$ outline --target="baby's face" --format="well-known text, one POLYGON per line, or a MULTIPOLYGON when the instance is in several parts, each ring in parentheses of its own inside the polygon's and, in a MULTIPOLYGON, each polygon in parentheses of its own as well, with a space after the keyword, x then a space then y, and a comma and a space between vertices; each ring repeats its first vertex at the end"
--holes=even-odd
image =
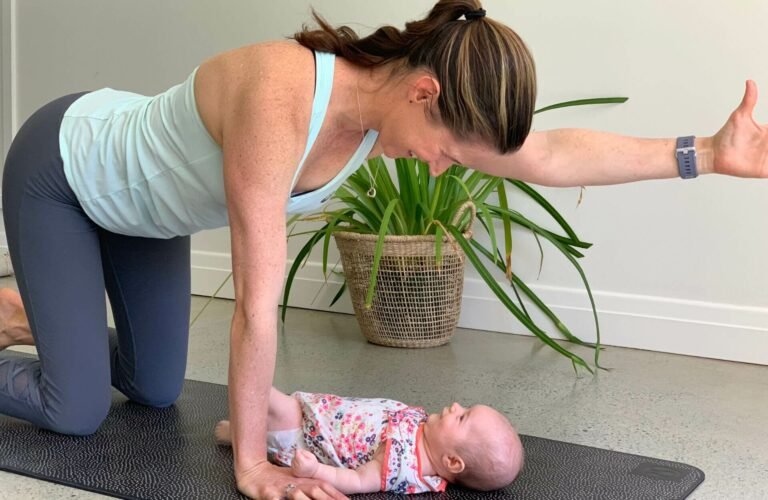
POLYGON ((429 437, 432 446, 438 445, 442 448, 452 448, 461 443, 471 443, 475 441, 472 437, 481 433, 494 432, 504 422, 504 418, 496 410, 484 405, 476 405, 469 408, 464 408, 458 403, 454 403, 449 407, 444 408, 442 412, 429 415, 425 425, 424 431, 429 437))

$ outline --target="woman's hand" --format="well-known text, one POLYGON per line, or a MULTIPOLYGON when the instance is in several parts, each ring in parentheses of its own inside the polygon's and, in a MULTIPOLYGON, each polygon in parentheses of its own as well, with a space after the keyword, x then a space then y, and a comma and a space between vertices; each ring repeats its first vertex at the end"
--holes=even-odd
POLYGON ((326 500, 348 500, 346 496, 327 483, 318 480, 293 477, 290 468, 279 467, 265 461, 259 463, 250 469, 237 474, 237 486, 239 491, 250 498, 261 500, 305 500, 309 499, 326 500))
POLYGON ((753 119, 753 114, 757 101, 757 87, 754 81, 748 80, 743 100, 724 125, 713 138, 713 167, 715 173, 743 177, 753 177, 768 178, 768 126, 759 124, 753 119))

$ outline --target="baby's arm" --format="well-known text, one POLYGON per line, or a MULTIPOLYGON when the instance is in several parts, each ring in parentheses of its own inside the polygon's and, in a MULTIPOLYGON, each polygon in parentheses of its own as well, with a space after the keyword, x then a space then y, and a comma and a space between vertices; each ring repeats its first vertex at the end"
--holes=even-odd
POLYGON ((294 476, 318 479, 327 482, 345 494, 380 492, 382 464, 381 459, 382 454, 377 451, 372 460, 354 470, 345 468, 320 464, 315 456, 307 450, 299 449, 296 453, 291 465, 294 476))

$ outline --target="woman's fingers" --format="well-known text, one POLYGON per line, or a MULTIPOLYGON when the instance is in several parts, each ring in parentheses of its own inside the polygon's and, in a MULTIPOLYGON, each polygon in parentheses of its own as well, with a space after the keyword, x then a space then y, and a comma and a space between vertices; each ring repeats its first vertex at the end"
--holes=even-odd
POLYGON ((311 483, 302 485, 294 490, 294 494, 288 497, 293 500, 348 500, 346 496, 336 490, 334 487, 327 483, 323 482, 314 481, 311 483))
POLYGON ((321 486, 327 495, 334 500, 349 500, 348 497, 329 484, 327 483, 321 483, 321 486))
POLYGON ((266 462, 258 464, 251 469, 238 476, 238 487, 239 491, 250 498, 254 498, 258 500, 348 500, 348 498, 329 484, 315 479, 303 479, 292 476, 289 468, 275 466, 266 462))
POLYGON ((745 92, 742 100, 737 110, 738 111, 748 114, 749 116, 753 116, 752 115, 757 103, 758 95, 757 86, 755 82, 751 80, 747 80, 746 83, 745 92))
POLYGON ((311 499, 302 491, 298 489, 295 494, 291 497, 290 498, 289 496, 290 500, 307 500, 311 499))

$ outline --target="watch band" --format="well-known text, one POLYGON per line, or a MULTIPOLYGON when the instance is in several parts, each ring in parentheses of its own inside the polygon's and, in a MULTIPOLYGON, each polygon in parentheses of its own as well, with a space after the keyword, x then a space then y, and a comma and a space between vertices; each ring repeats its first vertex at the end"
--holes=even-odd
POLYGON ((681 178, 686 179, 696 178, 698 174, 696 161, 695 136, 685 136, 683 137, 678 137, 676 143, 676 149, 675 153, 678 165, 679 174, 681 178))

